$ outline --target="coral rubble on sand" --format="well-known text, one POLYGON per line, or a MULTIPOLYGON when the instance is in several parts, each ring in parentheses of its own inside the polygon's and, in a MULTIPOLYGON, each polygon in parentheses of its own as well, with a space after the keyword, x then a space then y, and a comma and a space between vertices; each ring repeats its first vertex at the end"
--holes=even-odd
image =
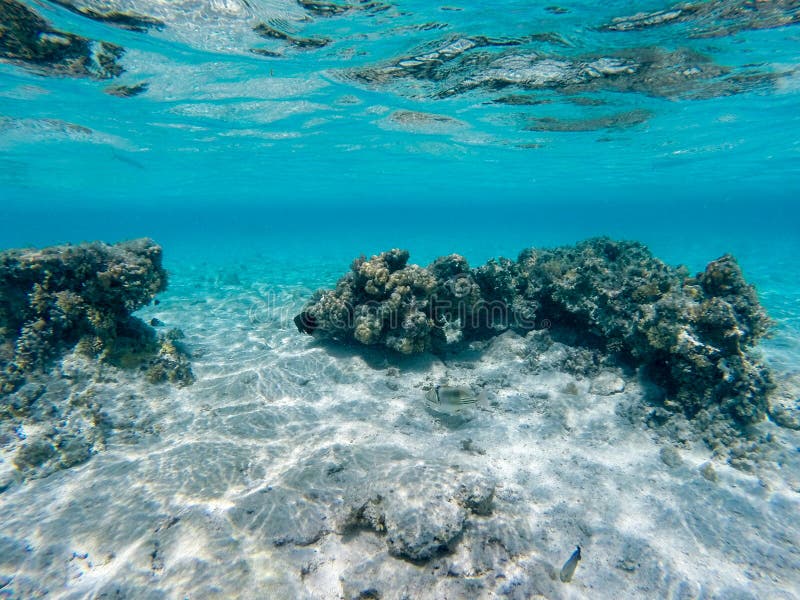
POLYGON ((728 254, 708 264, 704 272, 691 278, 684 268, 669 266, 654 257, 643 244, 595 238, 571 247, 523 250, 516 261, 501 258, 474 269, 458 254, 439 258, 427 267, 407 264, 409 252, 395 249, 367 259, 359 257, 333 290, 318 290, 295 320, 300 330, 321 338, 386 347, 405 354, 446 349, 463 340, 482 338, 509 328, 528 330, 543 326, 566 332, 580 345, 598 348, 626 363, 634 365, 665 391, 664 407, 693 417, 702 411, 721 412, 742 424, 760 421, 767 413, 766 397, 772 386, 769 370, 750 351, 771 325, 753 287, 746 283, 735 259, 728 254))
MULTIPOLYGON (((67 371, 91 370, 104 363, 117 367, 142 369, 150 382, 171 381, 180 385, 192 383, 193 377, 187 354, 181 349, 176 331, 158 337, 153 329, 131 314, 149 303, 167 286, 167 275, 161 264, 162 248, 151 240, 145 238, 112 245, 98 243, 58 246, 41 249, 8 250, 0 253, 0 424, 68 422, 79 432, 100 431, 103 419, 92 391, 70 389, 70 380, 86 379, 67 371), (56 361, 71 352, 73 366, 55 365, 56 361)), ((20 470, 38 466, 56 455, 62 444, 49 438, 28 441, 15 459, 20 470)), ((75 432, 70 431, 57 434, 69 445, 75 432)), ((60 461, 67 466, 81 461, 72 458, 60 461)), ((80 444, 82 456, 86 455, 86 444, 80 444)))

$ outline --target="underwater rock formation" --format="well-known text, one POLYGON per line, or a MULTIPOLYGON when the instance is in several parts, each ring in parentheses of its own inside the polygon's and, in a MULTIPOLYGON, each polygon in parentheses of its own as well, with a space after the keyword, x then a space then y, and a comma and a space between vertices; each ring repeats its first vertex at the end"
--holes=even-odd
POLYGON ((163 29, 165 25, 163 21, 147 15, 132 12, 109 9, 106 2, 89 2, 89 5, 82 5, 71 0, 49 0, 63 7, 72 12, 93 20, 116 26, 127 30, 139 32, 146 32, 151 29, 163 29))
POLYGON ((647 13, 643 12, 628 16, 616 18, 599 29, 603 31, 635 31, 677 23, 686 23, 691 26, 690 37, 697 38, 720 37, 747 30, 770 29, 800 23, 797 0, 759 0, 755 3, 748 0, 713 0, 703 2, 683 2, 666 9, 647 13))
POLYGON ((74 347, 82 353, 119 366, 149 366, 164 373, 164 378, 181 383, 191 383, 192 377, 185 354, 176 349, 172 339, 157 340, 154 330, 131 314, 147 304, 167 286, 167 275, 161 264, 162 248, 151 240, 144 238, 112 245, 98 243, 58 246, 41 249, 7 250, 0 254, 0 394, 10 393, 33 371, 44 369, 51 361, 74 347))
POLYGON ((766 397, 773 385, 768 369, 750 351, 767 332, 771 323, 759 302, 754 288, 746 283, 735 259, 728 254, 710 263, 703 272, 691 278, 683 267, 673 268, 654 257, 643 244, 595 238, 570 247, 524 250, 515 262, 501 257, 473 270, 459 254, 439 258, 426 268, 407 264, 409 252, 395 249, 370 258, 359 257, 333 290, 318 290, 295 320, 300 331, 324 339, 388 348, 404 354, 443 350, 459 342, 499 333, 509 328, 531 331, 537 323, 563 331, 579 345, 595 348, 639 368, 666 393, 665 407, 693 417, 702 411, 719 411, 741 423, 759 422, 767 412, 766 397))
POLYGON ((0 0, 0 60, 18 63, 54 74, 101 79, 109 79, 120 75, 124 70, 118 62, 124 52, 124 48, 107 42, 91 40, 74 34, 55 29, 34 11, 16 0, 0 0))
POLYGON ((749 70, 737 71, 716 63, 709 57, 689 48, 664 49, 659 47, 629 48, 613 52, 576 55, 550 50, 563 45, 563 41, 549 33, 514 39, 493 39, 482 36, 460 37, 450 36, 389 61, 344 72, 343 77, 362 85, 442 99, 476 91, 491 93, 501 90, 511 90, 534 91, 552 91, 568 94, 594 93, 607 91, 644 94, 661 98, 704 98, 741 93, 762 85, 771 85, 777 75, 768 72, 749 70), (540 47, 543 43, 549 45, 546 52, 540 47))
POLYGON ((104 448, 109 435, 140 435, 148 429, 148 412, 131 389, 140 372, 148 383, 172 382, 178 385, 189 385, 194 379, 188 357, 179 340, 183 334, 174 329, 160 335, 131 313, 151 302, 157 293, 166 289, 167 275, 162 266, 162 248, 147 238, 112 245, 97 243, 0 252, 0 448, 4 456, 0 460, 0 492, 14 482, 41 477, 83 462, 104 448))
POLYGON ((264 38, 283 42, 292 47, 304 50, 309 49, 317 49, 326 46, 332 41, 326 38, 306 38, 294 36, 269 25, 265 23, 259 23, 254 28, 254 32, 264 38))
POLYGON ((754 288, 746 283, 734 258, 728 254, 710 263, 704 272, 690 278, 684 269, 671 267, 654 257, 643 244, 596 238, 574 246, 545 250, 529 249, 521 253, 517 265, 527 285, 522 295, 539 306, 538 316, 553 323, 586 332, 586 340, 593 338, 608 350, 643 368, 649 377, 666 391, 668 403, 690 416, 715 405, 741 422, 755 422, 765 417, 766 395, 772 386, 767 367, 747 353, 768 330, 770 322, 759 302, 754 288))
POLYGON ((415 563, 425 562, 439 555, 451 552, 463 535, 468 521, 492 514, 496 482, 491 478, 480 475, 466 476, 454 473, 450 482, 440 482, 436 485, 420 480, 420 469, 406 470, 398 466, 395 476, 398 480, 391 483, 379 480, 371 483, 367 488, 377 488, 381 491, 369 490, 371 494, 366 497, 352 498, 345 502, 346 513, 341 520, 340 529, 344 532, 356 532, 360 530, 371 530, 384 536, 389 555, 415 563), (413 497, 402 491, 404 483, 416 491, 413 497))

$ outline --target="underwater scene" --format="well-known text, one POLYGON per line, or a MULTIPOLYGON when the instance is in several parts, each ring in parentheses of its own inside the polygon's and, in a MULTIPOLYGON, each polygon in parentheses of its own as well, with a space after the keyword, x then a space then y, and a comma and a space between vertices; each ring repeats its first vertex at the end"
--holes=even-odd
POLYGON ((800 599, 800 71, 800 0, 502 0, 0 0, 0 599, 80 599, 800 599))

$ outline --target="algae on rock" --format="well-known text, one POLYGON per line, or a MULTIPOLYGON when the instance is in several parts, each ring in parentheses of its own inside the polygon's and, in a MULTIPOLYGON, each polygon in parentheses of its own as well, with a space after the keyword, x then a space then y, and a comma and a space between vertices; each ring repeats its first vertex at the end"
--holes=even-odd
POLYGON ((97 356, 101 360, 124 368, 159 363, 182 370, 178 381, 190 384, 192 377, 185 358, 175 359, 176 352, 159 355, 159 343, 154 330, 131 313, 146 305, 167 286, 167 273, 162 269, 162 248, 150 239, 143 238, 114 245, 99 243, 57 246, 41 249, 6 250, 0 254, 0 375, 0 393, 10 393, 21 384, 27 374, 45 368, 53 360, 74 347, 84 354, 97 356))
POLYGON ((643 244, 597 237, 574 245, 550 249, 525 249, 515 262, 501 257, 473 270, 462 256, 455 254, 439 258, 427 267, 408 265, 409 251, 395 249, 370 258, 358 258, 333 290, 318 290, 295 320, 300 331, 325 339, 383 347, 405 354, 442 350, 460 343, 499 333, 506 329, 531 330, 542 324, 565 333, 578 344, 598 349, 640 369, 666 392, 665 406, 693 417, 702 411, 719 411, 743 424, 760 421, 767 411, 767 395, 773 386, 769 370, 751 351, 772 324, 759 302, 754 288, 745 281, 736 260, 728 254, 710 263, 703 272, 691 278, 684 267, 672 267, 655 258, 643 244))
POLYGON ((133 375, 119 372, 113 379, 130 380, 141 372, 150 383, 168 381, 182 386, 194 381, 188 355, 181 345, 178 329, 160 335, 131 313, 151 302, 167 286, 167 274, 162 265, 162 247, 145 238, 112 245, 101 243, 57 246, 41 249, 17 249, 0 252, 0 439, 6 439, 3 449, 12 468, 0 474, 0 491, 16 481, 44 476, 85 461, 103 448, 110 432, 128 429, 141 415, 112 419, 113 412, 130 401, 133 409, 136 393, 123 391, 116 382, 109 384, 107 365, 135 371, 133 375))

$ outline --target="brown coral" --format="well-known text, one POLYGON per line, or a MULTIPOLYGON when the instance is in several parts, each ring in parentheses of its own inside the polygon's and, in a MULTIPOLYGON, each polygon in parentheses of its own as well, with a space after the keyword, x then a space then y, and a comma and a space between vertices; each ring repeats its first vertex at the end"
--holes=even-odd
POLYGON ((383 346, 404 354, 421 352, 497 332, 509 327, 532 330, 538 320, 566 332, 581 344, 604 349, 641 369, 667 393, 666 405, 692 416, 713 406, 745 424, 762 419, 766 411, 766 395, 773 385, 768 370, 750 351, 771 326, 753 287, 747 284, 735 259, 728 254, 710 263, 702 274, 690 278, 683 267, 672 268, 653 256, 643 244, 596 238, 569 247, 524 250, 516 262, 504 258, 472 270, 464 257, 454 254, 437 259, 426 268, 407 264, 408 252, 396 249, 367 259, 359 258, 333 291, 318 291, 300 316, 307 316, 314 326, 297 325, 303 331, 320 337, 383 346))

